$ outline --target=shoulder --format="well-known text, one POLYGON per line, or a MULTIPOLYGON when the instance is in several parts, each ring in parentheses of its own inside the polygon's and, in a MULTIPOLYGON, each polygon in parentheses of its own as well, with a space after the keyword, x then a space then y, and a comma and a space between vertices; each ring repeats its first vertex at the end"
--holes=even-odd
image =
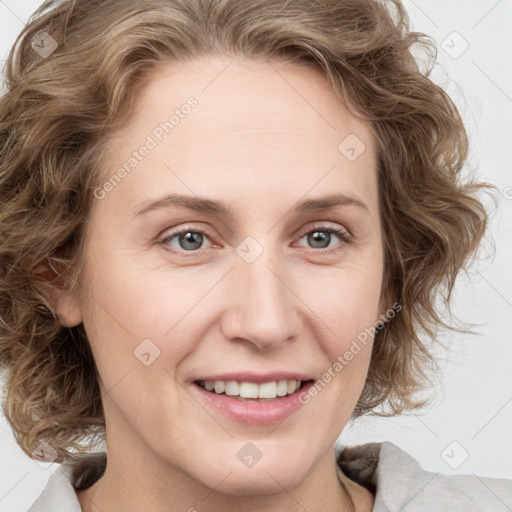
POLYGON ((29 510, 29 512, 81 512, 81 508, 77 496, 76 491, 82 489, 86 489, 102 476, 106 466, 106 456, 105 452, 84 455, 74 461, 68 461, 61 464, 49 479, 46 486, 29 510))
POLYGON ((368 489, 375 495, 374 512, 384 512, 395 510, 406 512, 434 511, 469 512, 485 511, 490 512, 512 512, 512 480, 484 477, 473 474, 469 475, 448 475, 424 470, 416 460, 402 449, 390 442, 382 442, 342 447, 337 456, 338 465, 345 475, 368 489))

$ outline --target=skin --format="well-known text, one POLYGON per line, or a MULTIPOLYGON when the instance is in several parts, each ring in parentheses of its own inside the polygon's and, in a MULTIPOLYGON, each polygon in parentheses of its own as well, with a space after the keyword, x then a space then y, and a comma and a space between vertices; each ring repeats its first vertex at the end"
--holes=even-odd
MULTIPOLYGON (((209 55, 191 62, 165 64, 153 75, 137 100, 135 114, 113 141, 105 165, 105 179, 110 178, 160 123, 193 94, 200 103, 102 200, 94 200, 83 249, 88 257, 80 297, 62 293, 56 305, 62 325, 84 324, 99 373, 106 420, 108 463, 104 477, 78 496, 83 511, 163 510, 238 511, 352 510, 336 474, 333 445, 349 419, 364 386, 370 360, 372 340, 310 402, 278 424, 258 426, 236 422, 192 397, 192 380, 199 375, 236 371, 270 372, 283 370, 305 372, 319 378, 365 328, 375 325, 384 310, 380 302, 383 271, 383 242, 379 215, 376 146, 368 125, 348 113, 319 71, 295 64, 209 55), (225 201, 234 210, 234 220, 172 206, 134 217, 137 206, 171 192, 225 201), (364 202, 365 208, 345 204, 328 210, 298 214, 291 211, 298 201, 341 193, 364 202), (356 134, 367 148, 355 161, 349 161, 337 148, 349 134, 356 134), (158 358, 147 367, 133 354, 143 339, 149 339, 161 350, 158 358), (201 248, 188 251, 178 236, 168 239, 173 229, 204 232, 201 248), (246 262, 235 250, 250 235, 264 250, 253 263, 246 262), (236 453, 250 440, 263 456, 251 469, 243 466, 236 453), (349 243, 326 232, 324 245, 316 245, 308 234, 333 226, 353 235, 349 243)), ((373 495, 363 487, 342 476, 358 512, 372 509, 373 495)))

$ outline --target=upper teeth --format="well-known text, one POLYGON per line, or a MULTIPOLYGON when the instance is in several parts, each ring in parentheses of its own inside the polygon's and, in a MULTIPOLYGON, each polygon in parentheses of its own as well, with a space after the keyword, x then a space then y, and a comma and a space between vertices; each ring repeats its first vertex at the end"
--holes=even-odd
POLYGON ((222 381, 203 381, 205 390, 212 391, 218 394, 224 393, 230 396, 239 396, 242 398, 275 398, 278 396, 285 396, 294 393, 301 385, 301 380, 280 380, 260 384, 252 382, 222 381))

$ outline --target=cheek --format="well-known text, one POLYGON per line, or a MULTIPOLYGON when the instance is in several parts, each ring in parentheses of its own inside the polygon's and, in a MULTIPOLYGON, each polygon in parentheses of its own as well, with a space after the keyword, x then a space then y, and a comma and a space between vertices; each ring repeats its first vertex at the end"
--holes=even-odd
MULTIPOLYGON (((147 338, 157 340, 173 337, 174 331, 183 319, 193 316, 195 307, 212 286, 213 275, 203 276, 183 268, 173 271, 163 265, 159 268, 138 264, 136 257, 96 257, 96 261, 106 261, 107 263, 92 269, 85 286, 88 291, 88 311, 84 316, 84 324, 89 324, 92 339, 104 337, 111 339, 113 343, 117 340, 130 339, 129 346, 147 338)), ((179 340, 174 339, 174 346, 179 350, 179 340)))
POLYGON ((318 326, 321 332, 326 332, 324 340, 327 345, 325 349, 332 360, 345 351, 355 339, 364 337, 375 325, 379 312, 379 304, 381 289, 381 266, 379 260, 375 260, 374 264, 370 264, 365 268, 352 266, 351 268, 333 268, 318 274, 313 278, 303 279, 306 283, 302 288, 301 296, 306 304, 318 316, 318 326))
POLYGON ((319 316, 314 341, 322 347, 322 352, 326 356, 323 360, 323 370, 315 389, 311 389, 307 400, 320 400, 325 408, 333 411, 332 428, 336 429, 339 424, 347 421, 364 387, 371 358, 375 328, 375 323, 379 313, 379 302, 381 290, 381 261, 377 257, 372 262, 333 269, 323 275, 316 275, 316 287, 304 287, 303 297, 307 297, 307 304, 319 316))

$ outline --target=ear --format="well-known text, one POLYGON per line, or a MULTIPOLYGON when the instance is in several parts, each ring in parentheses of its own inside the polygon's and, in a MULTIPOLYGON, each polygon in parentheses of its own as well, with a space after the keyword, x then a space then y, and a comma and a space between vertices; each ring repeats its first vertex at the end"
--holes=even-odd
POLYGON ((55 271, 45 264, 40 264, 33 272, 33 276, 37 287, 49 298, 57 313, 60 323, 65 327, 73 327, 82 323, 82 314, 77 299, 64 288, 62 274, 55 271))

